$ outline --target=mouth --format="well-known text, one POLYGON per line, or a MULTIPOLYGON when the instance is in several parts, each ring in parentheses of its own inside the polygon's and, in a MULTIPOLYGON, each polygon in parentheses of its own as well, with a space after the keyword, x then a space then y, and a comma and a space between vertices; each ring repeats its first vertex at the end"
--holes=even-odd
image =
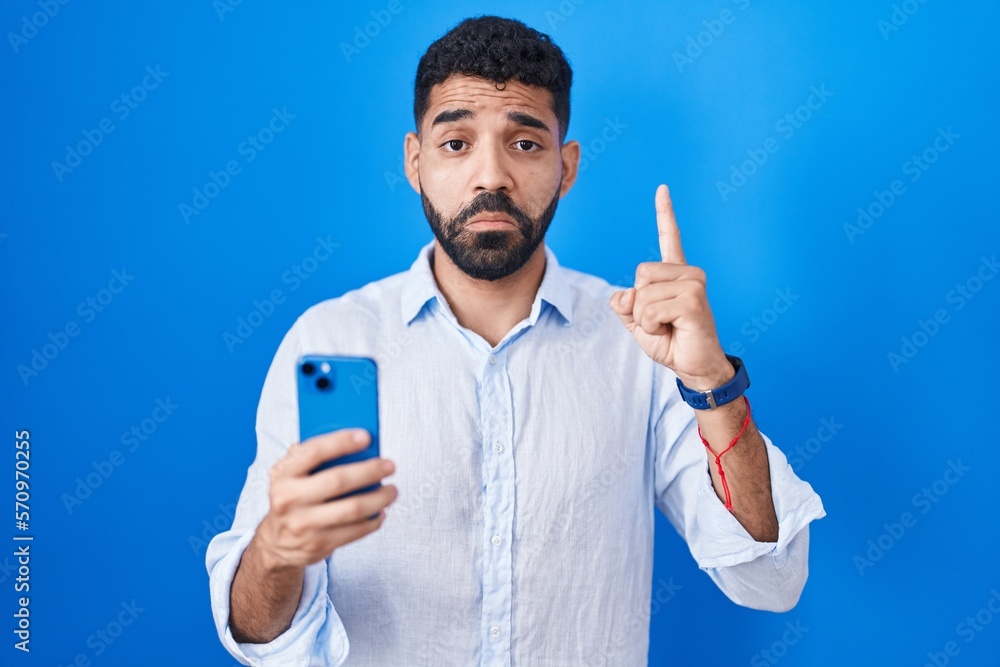
POLYGON ((476 218, 467 223, 467 226, 472 229, 504 229, 517 227, 513 221, 503 215, 497 214, 488 214, 476 218))

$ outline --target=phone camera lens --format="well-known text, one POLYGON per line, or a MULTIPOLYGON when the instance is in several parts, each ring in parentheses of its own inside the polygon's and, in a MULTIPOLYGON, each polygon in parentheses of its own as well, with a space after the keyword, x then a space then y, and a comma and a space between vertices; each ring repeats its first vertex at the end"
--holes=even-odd
POLYGON ((329 378, 325 377, 319 377, 316 381, 316 386, 321 390, 325 390, 329 388, 331 384, 329 378))
POLYGON ((302 364, 301 369, 304 375, 310 376, 314 374, 316 369, 315 365, 310 362, 306 362, 302 364))

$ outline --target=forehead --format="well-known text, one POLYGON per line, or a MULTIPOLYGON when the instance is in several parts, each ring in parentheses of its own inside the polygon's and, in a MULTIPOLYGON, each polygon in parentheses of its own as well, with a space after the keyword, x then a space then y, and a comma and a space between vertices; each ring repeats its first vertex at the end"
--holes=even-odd
POLYGON ((555 119, 552 93, 546 88, 527 85, 512 79, 501 85, 502 89, 498 90, 494 81, 454 73, 443 82, 432 87, 428 99, 428 106, 423 122, 426 127, 440 111, 452 109, 467 109, 479 115, 492 111, 503 112, 516 109, 528 112, 553 123, 549 126, 555 128, 555 119))

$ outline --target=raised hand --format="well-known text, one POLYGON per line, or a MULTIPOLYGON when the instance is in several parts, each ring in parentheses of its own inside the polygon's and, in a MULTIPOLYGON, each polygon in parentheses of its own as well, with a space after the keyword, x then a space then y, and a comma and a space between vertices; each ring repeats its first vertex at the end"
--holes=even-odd
POLYGON ((700 390, 712 389, 723 384, 733 377, 734 371, 720 344, 707 298, 705 271, 687 264, 681 244, 680 234, 667 186, 661 184, 654 195, 661 261, 640 263, 637 268, 634 287, 616 292, 609 303, 640 346, 652 359, 674 371, 686 386, 700 390))

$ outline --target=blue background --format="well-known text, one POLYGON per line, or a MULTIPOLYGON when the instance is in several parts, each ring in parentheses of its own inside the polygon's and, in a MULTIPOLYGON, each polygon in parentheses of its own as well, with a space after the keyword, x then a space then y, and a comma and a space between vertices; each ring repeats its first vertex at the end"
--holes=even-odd
POLYGON ((1000 665, 1000 617, 971 632, 959 624, 984 609, 999 585, 996 497, 1000 280, 974 280, 1000 249, 996 209, 997 6, 985 3, 901 2, 893 24, 893 2, 463 2, 409 2, 355 54, 342 50, 387 3, 242 3, 222 12, 211 2, 66 4, 49 19, 30 1, 15 0, 0 8, 3 140, 0 263, 2 267, 4 448, 0 506, 12 509, 14 430, 31 430, 32 654, 13 651, 13 516, 2 517, 0 564, 2 664, 68 664, 80 653, 97 665, 232 664, 211 622, 203 539, 226 527, 255 449, 254 417, 263 377, 283 333, 306 307, 407 267, 431 235, 415 194, 401 177, 402 138, 412 127, 412 82, 417 62, 428 44, 468 14, 501 13, 552 34, 576 71, 570 132, 593 156, 559 209, 547 239, 562 264, 629 285, 636 266, 656 248, 653 194, 658 182, 670 183, 688 259, 706 270, 718 331, 728 351, 740 345, 754 384, 750 394, 760 426, 791 458, 806 447, 796 470, 821 494, 829 515, 813 525, 810 579, 798 607, 783 615, 743 609, 729 602, 696 567, 680 538, 658 513, 655 580, 682 586, 651 618, 650 664, 921 665, 954 641, 957 656, 937 655, 938 664, 1000 665), (241 171, 188 223, 178 209, 232 159, 241 171), (241 343, 228 347, 223 337, 277 288, 286 299, 241 343), (282 277, 328 236, 339 248, 295 289, 282 277), (276 107, 295 116, 251 162, 238 146, 268 124, 276 107), (122 434, 152 416, 158 398, 179 406, 134 450, 122 446, 122 434), (71 321, 80 327, 39 373, 24 380, 18 371, 71 321), (52 168, 104 118, 115 127, 68 173, 52 168), (845 231, 897 178, 905 189, 862 234, 845 231), (724 197, 718 188, 771 137, 779 149, 724 197), (123 269, 134 277, 99 313, 77 308, 123 269), (889 360, 940 308, 947 320, 895 369, 889 360), (158 66, 165 75, 123 119, 115 102, 158 66), (77 505, 64 501, 115 449, 120 463, 77 505), (93 639, 132 600, 142 611, 111 645, 93 639), (914 181, 904 164, 926 150, 937 160, 914 181), (796 297, 782 314, 772 310, 779 289, 796 297), (953 288, 982 288, 959 309, 953 288), (948 129, 959 136, 936 154, 934 138, 948 129), (888 532, 905 511, 914 517, 901 536, 888 532), (969 468, 960 478, 943 481, 950 461, 969 468), (791 134, 780 120, 797 111, 804 120, 791 134), (620 130, 607 142, 600 135, 610 119, 620 130), (824 85, 828 99, 800 109, 824 85), (832 439, 821 429, 824 418, 839 425, 832 439))

